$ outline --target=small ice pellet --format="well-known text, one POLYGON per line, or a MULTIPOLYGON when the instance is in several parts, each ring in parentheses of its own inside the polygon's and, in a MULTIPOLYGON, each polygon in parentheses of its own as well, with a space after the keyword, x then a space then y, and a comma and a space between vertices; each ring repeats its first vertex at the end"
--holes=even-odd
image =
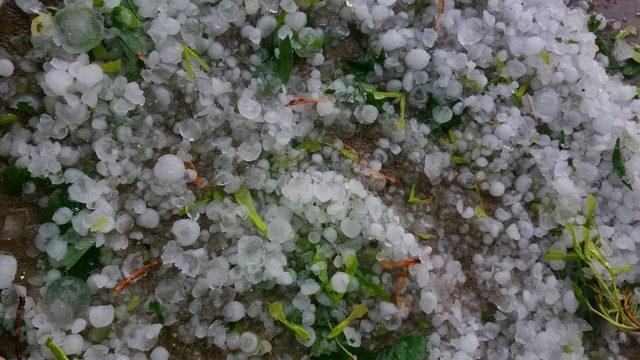
POLYGON ((57 237, 50 240, 47 245, 46 251, 48 255, 52 258, 56 260, 62 260, 67 253, 67 242, 57 237))
POLYGON ((187 246, 191 245, 196 242, 200 234, 200 225, 195 221, 191 219, 179 219, 173 223, 171 231, 181 246, 187 246))
POLYGON ((479 341, 476 335, 470 333, 460 338, 459 347, 461 350, 469 354, 471 354, 477 349, 479 345, 479 341))
POLYGON ((0 289, 4 289, 9 287, 14 280, 17 270, 17 261, 14 256, 8 255, 0 255, 0 289))
POLYGON ((400 47, 405 46, 406 40, 396 29, 391 29, 386 32, 380 37, 380 44, 384 49, 386 51, 390 51, 400 47))
POLYGON ((237 301, 232 301, 224 306, 223 311, 223 315, 226 321, 235 322, 241 319, 245 316, 245 308, 243 304, 237 301))
POLYGON ((109 325, 113 322, 115 314, 115 308, 111 305, 105 305, 103 306, 94 306, 89 309, 89 321, 91 325, 95 328, 101 328, 105 327, 109 325))
POLYGON ((331 277, 330 282, 331 288, 338 293, 344 293, 347 291, 350 280, 350 275, 344 272, 337 272, 331 277))
POLYGON ((452 111, 449 107, 445 106, 436 106, 432 111, 432 113, 434 121, 440 124, 445 123, 451 120, 453 116, 453 112, 452 111))
POLYGON ((259 340, 257 335, 254 332, 246 331, 240 336, 239 341, 239 347, 242 352, 247 353, 253 353, 257 349, 259 340))
POLYGON ((72 355, 81 353, 84 346, 84 340, 82 336, 78 334, 71 334, 67 335, 65 341, 61 345, 62 350, 68 355, 72 355))
POLYGON ((8 59, 0 59, 0 76, 4 77, 8 77, 12 75, 14 71, 14 66, 12 62, 8 59))
POLYGON ((141 214, 137 216, 136 220, 136 224, 144 228, 151 229, 156 228, 159 224, 160 218, 159 220, 159 215, 156 210, 150 208, 146 208, 141 214))
POLYGON ((62 207, 58 209, 57 209, 54 214, 52 218, 52 219, 56 224, 61 225, 68 223, 71 219, 73 215, 73 214, 72 210, 67 207, 62 207))
POLYGON ((167 349, 161 346, 157 347, 151 352, 150 357, 151 360, 168 360, 170 356, 170 355, 167 349))
POLYGON ((484 35, 484 31, 483 24, 481 20, 477 18, 470 18, 461 22, 458 27, 458 32, 457 37, 460 44, 464 46, 471 45, 477 43, 482 39, 484 35))
POLYGON ((92 86, 98 83, 102 80, 104 75, 101 67, 95 64, 90 64, 79 68, 76 76, 79 82, 89 86, 92 86))
POLYGON ((506 271, 498 271, 494 276, 495 281, 499 284, 502 285, 504 285, 508 283, 511 277, 510 272, 506 271))
POLYGON ((429 53, 422 49, 411 49, 405 57, 405 63, 409 69, 414 70, 421 70, 427 66, 430 60, 430 56, 429 53))
POLYGON ((63 95, 67 93, 73 85, 74 81, 72 76, 64 70, 59 70, 58 69, 47 72, 44 77, 46 85, 57 95, 63 95))
POLYGON ((160 180, 164 182, 175 182, 183 178, 185 173, 185 166, 181 158, 175 155, 171 154, 165 154, 160 157, 156 163, 153 170, 154 176, 160 180))
POLYGON ((340 224, 340 228, 344 235, 348 237, 349 238, 353 238, 357 237, 360 233, 361 229, 362 229, 360 223, 350 218, 343 218, 340 224))
POLYGON ((124 98, 130 102, 135 105, 142 105, 145 103, 144 92, 140 89, 139 84, 135 82, 131 82, 126 86, 124 94, 124 98))
POLYGON ((489 192, 490 194, 495 197, 499 197, 503 195, 505 191, 505 186, 501 182, 497 181, 490 183, 489 192))
POLYGON ((238 100, 237 108, 238 106, 238 112, 244 117, 251 120, 256 118, 260 115, 261 111, 261 107, 260 103, 250 98, 243 97, 238 100))

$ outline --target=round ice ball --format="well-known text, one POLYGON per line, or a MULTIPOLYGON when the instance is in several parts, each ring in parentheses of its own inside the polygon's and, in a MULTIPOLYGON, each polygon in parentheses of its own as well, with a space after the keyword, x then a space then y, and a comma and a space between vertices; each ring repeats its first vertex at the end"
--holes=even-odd
POLYGON ((83 281, 75 277, 69 276, 65 276, 51 283, 47 289, 44 298, 44 311, 50 321, 60 326, 65 326, 84 314, 89 306, 91 295, 88 285, 83 281))
POLYGON ((484 35, 484 31, 482 21, 477 18, 470 18, 463 21, 460 25, 458 29, 458 33, 457 37, 460 44, 464 46, 471 45, 477 43, 482 39, 484 35))
POLYGON ((550 120, 557 116, 560 111, 560 98, 558 94, 553 90, 549 89, 545 89, 536 92, 533 97, 532 102, 533 113, 542 119, 550 120))
POLYGON ((350 275, 344 272, 337 272, 331 277, 330 282, 331 287, 335 292, 340 293, 344 293, 347 291, 350 279, 350 275))
POLYGON ((150 357, 151 360, 167 360, 171 357, 167 349, 159 345, 159 347, 157 347, 151 352, 150 357))
POLYGON ((427 66, 430 60, 430 55, 425 50, 421 49, 411 49, 405 57, 405 63, 409 69, 414 70, 421 70, 427 66))
POLYGON ((449 107, 445 106, 437 106, 432 110, 432 114, 434 121, 440 124, 445 123, 451 120, 453 116, 453 112, 452 111, 449 107))
POLYGON ((200 232, 200 228, 199 224, 195 221, 191 219, 179 219, 173 223, 171 231, 181 246, 187 246, 191 245, 196 242, 199 236, 200 232))
POLYGON ((157 211, 151 208, 146 208, 141 214, 137 216, 136 220, 136 224, 144 228, 152 229, 158 226, 160 221, 159 215, 157 211))
POLYGON ((55 69, 46 73, 44 78, 46 85, 57 95, 62 95, 66 94, 73 85, 74 81, 72 76, 64 70, 55 69))
POLYGON ((90 8, 82 6, 75 6, 71 5, 56 12, 54 19, 55 38, 64 47, 71 52, 78 53, 84 53, 99 45, 104 37, 104 21, 102 15, 98 12, 90 8))
POLYGON ((4 77, 8 77, 12 75, 14 71, 14 66, 12 62, 8 59, 0 59, 0 76, 4 77))
POLYGON ((101 328, 105 327, 109 325, 113 322, 114 318, 115 310, 112 305, 107 305, 103 306, 95 306, 90 308, 89 313, 89 321, 91 325, 95 328, 101 328))
POLYGON ((239 341, 239 347, 243 353, 253 353, 257 349, 259 340, 256 334, 252 332, 246 331, 240 336, 239 341))
POLYGON ((185 166, 181 158, 175 155, 171 154, 165 154, 160 157, 156 163, 153 170, 154 176, 160 180, 166 182, 175 182, 183 178, 185 173, 185 166))
POLYGON ((243 304, 237 301, 232 301, 224 306, 223 311, 223 315, 226 321, 235 322, 241 319, 245 316, 245 308, 243 304))
POLYGON ((9 287, 14 280, 17 270, 17 260, 11 255, 4 254, 0 256, 0 289, 4 289, 9 287))
POLYGON ((95 64, 89 64, 78 69, 77 78, 80 82, 88 86, 92 86, 100 82, 103 78, 104 74, 101 67, 95 64))
POLYGON ((237 108, 238 107, 239 114, 248 119, 254 119, 258 117, 261 112, 261 107, 260 103, 250 98, 243 97, 238 100, 237 108))

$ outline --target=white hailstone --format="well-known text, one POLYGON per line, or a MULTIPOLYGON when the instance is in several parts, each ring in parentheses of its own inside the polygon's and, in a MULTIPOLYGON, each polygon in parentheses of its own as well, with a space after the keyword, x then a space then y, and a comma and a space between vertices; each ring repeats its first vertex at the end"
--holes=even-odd
POLYGON ((457 38, 461 45, 465 46, 475 44, 479 42, 483 38, 484 34, 483 24, 481 20, 477 18, 470 18, 463 21, 458 27, 458 31, 457 38))
POLYGON ((253 353, 257 349, 259 341, 258 337, 254 332, 246 331, 240 336, 239 341, 239 347, 242 352, 247 353, 253 353))
POLYGON ((306 24, 307 20, 307 15, 303 12, 296 11, 288 14, 285 17, 285 24, 289 26, 292 30, 297 32, 303 29, 306 24))
POLYGON ((258 141, 245 141, 238 147, 237 152, 238 156, 241 160, 249 162, 257 160, 260 155, 262 151, 262 144, 258 141))
POLYGON ((67 93, 73 85, 74 80, 70 74, 63 70, 59 70, 55 69, 46 73, 44 78, 46 84, 55 94, 59 95, 63 95, 67 93))
POLYGON ((8 77, 12 75, 14 71, 14 66, 12 62, 8 59, 0 59, 0 76, 4 77, 8 77))
POLYGON ((507 236, 513 240, 515 240, 517 241, 521 239, 521 236, 518 229, 516 224, 514 223, 507 227, 506 232, 507 236))
POLYGON ((248 119, 256 119, 260 115, 261 111, 261 107, 260 103, 250 98, 245 97, 241 97, 238 101, 237 105, 239 114, 248 119))
POLYGON ((238 349, 240 345, 240 335, 236 332, 234 331, 227 334, 226 339, 226 345, 228 349, 233 351, 238 349))
POLYGON ((502 285, 504 285, 508 283, 511 277, 510 272, 508 271, 498 271, 494 276, 495 281, 499 284, 502 285))
POLYGON ((571 313, 575 313, 577 310, 579 306, 579 304, 573 292, 574 291, 568 291, 564 293, 562 300, 563 305, 567 312, 571 313))
POLYGON ((135 82, 127 83, 124 94, 124 98, 130 102, 135 105, 142 105, 145 103, 144 92, 140 89, 139 84, 135 82))
POLYGON ((223 311, 223 315, 226 321, 235 322, 241 320, 245 315, 245 308, 243 304, 237 301, 232 301, 224 306, 223 311))
POLYGON ((321 288, 319 284, 314 280, 309 278, 309 279, 304 280, 306 281, 300 285, 300 292, 304 295, 311 295, 316 293, 320 291, 321 288))
POLYGON ((72 210, 67 207, 62 207, 58 209, 57 209, 52 217, 53 222, 54 222, 59 225, 62 225, 68 223, 71 219, 73 215, 73 214, 72 210))
POLYGON ((328 227, 324 229, 323 230, 322 235, 328 242, 332 243, 336 241, 337 237, 337 231, 332 227, 328 227))
POLYGON ((421 310, 426 314, 431 314, 436 308, 438 302, 437 300, 437 296, 432 292, 427 291, 423 291, 421 295, 420 301, 419 304, 421 310))
POLYGON ((340 224, 340 228, 343 233, 343 234, 349 238, 353 238, 357 237, 360 233, 362 229, 361 224, 357 221, 347 217, 346 217, 342 219, 340 224))
POLYGON ((479 345, 479 341, 476 335, 471 333, 469 333, 459 339, 459 348, 463 351, 469 354, 471 354, 477 349, 479 345))
POLYGON ((170 355, 167 349, 161 346, 157 347, 151 352, 150 357, 151 360, 168 360, 170 356, 170 355))
POLYGON ((330 282, 331 288, 338 293, 344 293, 347 291, 350 280, 350 275, 344 272, 337 272, 331 277, 330 282))
POLYGON ((62 260, 66 256, 67 252, 67 242, 60 238, 52 238, 48 243, 46 249, 47 255, 56 260, 62 260))
POLYGON ((183 178, 185 173, 185 166, 181 158, 175 155, 171 154, 165 154, 160 157, 154 167, 153 172, 155 177, 164 182, 175 182, 183 178))
POLYGON ((104 75, 101 67, 95 64, 88 64, 90 65, 83 66, 78 69, 76 78, 82 83, 89 86, 92 86, 98 83, 102 80, 104 75))
POLYGON ((406 40, 396 29, 391 29, 386 32, 380 37, 380 44, 384 49, 386 51, 390 51, 400 47, 405 46, 406 40))
POLYGON ((377 118, 379 114, 378 110, 375 106, 368 104, 362 105, 357 107, 354 114, 358 121, 363 124, 372 124, 377 118))
POLYGON ((106 305, 102 306, 94 306, 89 309, 89 323, 95 328, 101 328, 105 327, 109 325, 113 322, 115 314, 115 308, 111 305, 106 305))
POLYGON ((191 245, 196 242, 200 234, 200 225, 195 221, 191 219, 179 219, 173 223, 171 231, 174 236, 181 246, 187 246, 191 245))
POLYGON ((405 63, 408 68, 412 70, 421 70, 427 66, 430 60, 430 56, 428 52, 423 49, 413 49, 409 51, 405 57, 405 63))
POLYGON ((9 287, 12 283, 14 281, 17 270, 17 261, 14 256, 8 255, 0 255, 0 289, 4 289, 9 287))
POLYGON ((452 111, 449 107, 445 106, 437 106, 432 110, 432 114, 434 121, 440 124, 445 123, 451 120, 453 116, 453 112, 452 111))
POLYGON ((327 116, 335 112, 335 107, 332 101, 327 101, 329 102, 320 102, 316 104, 316 109, 318 113, 318 115, 322 117, 327 116))
POLYGON ((542 38, 535 36, 528 38, 525 41, 525 45, 523 49, 524 53, 529 56, 537 55, 543 50, 544 46, 544 41, 542 38))
POLYGON ((64 341, 61 345, 61 349, 68 355, 72 355, 79 354, 82 352, 84 345, 84 340, 82 336, 78 334, 71 334, 67 335, 64 341))
POLYGON ((347 344, 352 347, 360 347, 362 335, 355 328, 348 326, 343 330, 343 333, 347 341, 347 344))
POLYGON ((288 241, 293 240, 295 234, 292 227, 289 222, 281 218, 277 218, 270 221, 267 226, 269 231, 268 232, 268 239, 274 242, 278 243, 282 243, 288 241))
POLYGON ((532 99, 532 106, 534 114, 544 120, 550 120, 554 118, 560 111, 561 102, 560 101, 560 97, 554 90, 548 89, 536 91, 532 99))
POLYGON ((159 224, 160 220, 159 215, 157 211, 151 208, 146 208, 141 214, 136 217, 136 224, 144 228, 151 229, 156 228, 159 224))
POLYGON ((490 183, 489 192, 490 194, 495 197, 499 197, 503 195, 505 191, 505 186, 501 182, 497 181, 490 183))
POLYGON ((77 334, 81 332, 86 328, 87 322, 86 320, 82 318, 77 318, 72 324, 70 329, 73 334, 77 334))

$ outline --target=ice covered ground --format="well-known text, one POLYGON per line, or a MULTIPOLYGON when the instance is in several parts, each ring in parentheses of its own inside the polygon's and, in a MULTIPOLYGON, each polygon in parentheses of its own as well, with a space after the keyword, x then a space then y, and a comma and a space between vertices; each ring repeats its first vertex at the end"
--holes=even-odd
MULTIPOLYGON (((589 316, 574 294, 574 275, 562 255, 600 231, 596 249, 617 272, 616 281, 636 304, 640 299, 638 255, 640 236, 640 139, 638 90, 604 71, 610 60, 599 51, 588 14, 556 0, 425 1, 381 0, 314 1, 78 0, 52 10, 33 0, 17 1, 23 11, 38 14, 32 25, 32 49, 25 58, 0 59, 0 93, 4 103, 0 144, 4 191, 41 205, 44 215, 31 252, 41 271, 16 284, 17 260, 10 254, 0 254, 1 317, 5 332, 13 335, 20 294, 25 297, 24 322, 19 325, 25 359, 49 359, 57 347, 71 358, 102 359, 262 358, 345 357, 347 353, 380 348, 415 330, 424 337, 432 359, 548 359, 621 358, 619 347, 637 346, 637 338, 589 316), (199 346, 196 355, 177 351, 174 342, 199 346), (569 222, 592 230, 572 240, 569 222), (594 195, 598 206, 593 218, 585 201, 594 195)), ((620 40, 612 51, 620 62, 639 56, 636 48, 620 40)))

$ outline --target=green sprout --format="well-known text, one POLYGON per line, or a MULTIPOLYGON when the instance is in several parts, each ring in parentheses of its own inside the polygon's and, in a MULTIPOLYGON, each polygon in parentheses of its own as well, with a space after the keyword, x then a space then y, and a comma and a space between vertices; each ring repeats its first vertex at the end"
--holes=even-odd
POLYGON ((379 100, 390 98, 400 99, 400 116, 397 125, 397 129, 403 129, 405 121, 406 101, 406 94, 400 91, 394 92, 389 92, 373 91, 373 95, 374 99, 379 100))
POLYGON ((576 299, 585 309, 606 321, 621 331, 629 333, 640 333, 639 303, 632 304, 632 289, 622 289, 617 285, 616 276, 622 272, 632 270, 630 265, 617 268, 610 265, 599 247, 601 240, 594 218, 597 205, 595 197, 589 196, 585 200, 587 212, 584 225, 575 225, 569 221, 563 225, 572 240, 572 249, 565 254, 558 250, 552 250, 544 256, 548 261, 559 260, 575 264, 575 273, 572 277, 574 294, 576 299))
POLYGON ((411 188, 408 200, 409 203, 419 205, 431 202, 432 201, 432 197, 427 198, 423 199, 416 197, 416 184, 414 183, 411 188))
POLYGON ((61 350, 59 346, 54 343, 51 337, 48 337, 45 342, 45 346, 49 348, 56 360, 69 360, 65 353, 61 350))
POLYGON ((255 209, 251 195, 249 191, 242 185, 235 193, 235 198, 237 203, 246 207, 248 211, 248 215, 253 224, 266 236, 270 235, 267 227, 255 209))
POLYGON ((185 69, 190 79, 193 80, 194 78, 194 72, 191 66, 191 60, 194 59, 198 62, 204 71, 208 72, 210 71, 210 67, 195 51, 185 44, 182 45, 183 50, 182 54, 185 61, 185 69))
POLYGON ((301 326, 293 323, 287 320, 285 314, 283 305, 279 302, 274 302, 269 305, 268 311, 271 318, 275 320, 280 322, 284 327, 294 332, 298 337, 304 341, 308 341, 310 339, 310 335, 308 331, 301 326))
POLYGON ((475 216, 482 218, 487 218, 489 217, 487 213, 486 212, 484 204, 478 183, 476 181, 475 188, 476 192, 478 195, 479 201, 475 208, 474 212, 475 216))
POLYGON ((328 335, 326 339, 333 339, 340 335, 343 331, 351 322, 364 316, 368 311, 367 305, 360 304, 355 306, 347 318, 341 322, 335 327, 331 331, 328 335))

